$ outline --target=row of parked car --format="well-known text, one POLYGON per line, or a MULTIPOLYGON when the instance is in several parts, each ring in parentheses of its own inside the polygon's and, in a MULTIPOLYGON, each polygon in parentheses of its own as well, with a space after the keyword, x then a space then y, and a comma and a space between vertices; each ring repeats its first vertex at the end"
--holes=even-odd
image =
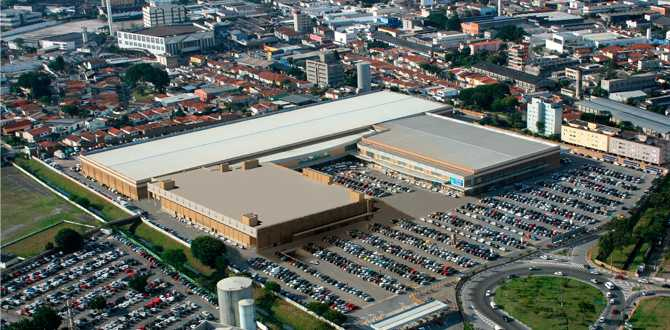
POLYGON ((386 237, 394 239, 424 251, 434 256, 436 256, 464 268, 469 268, 478 265, 479 263, 466 256, 456 253, 441 247, 437 244, 424 239, 390 227, 386 225, 378 223, 374 223, 370 226, 369 230, 374 233, 378 233, 386 237))
POLYGON ((622 191, 617 188, 606 185, 592 180, 586 175, 573 175, 569 172, 567 175, 563 175, 557 178, 559 181, 566 182, 571 184, 577 187, 588 189, 596 192, 616 198, 623 199, 627 199, 631 197, 630 193, 626 191, 622 191))
POLYGON ((411 232, 428 238, 432 240, 442 242, 448 244, 461 251, 488 261, 497 259, 499 255, 495 250, 464 240, 459 240, 449 234, 443 232, 432 227, 425 226, 406 219, 394 219, 393 222, 401 228, 411 232))
POLYGON ((333 181, 344 186, 367 194, 379 198, 388 196, 399 193, 412 192, 414 189, 392 182, 391 182, 369 174, 370 171, 363 162, 356 160, 346 160, 320 167, 318 170, 324 172, 333 176, 333 181))
POLYGON ((279 252, 276 253, 282 261, 286 262, 320 280, 335 287, 340 290, 349 294, 357 297, 366 302, 373 302, 374 298, 366 292, 360 289, 354 287, 342 281, 340 281, 319 271, 315 268, 295 258, 279 252))
POLYGON ((421 285, 428 285, 436 280, 434 277, 419 271, 402 263, 396 261, 378 252, 367 249, 360 245, 349 240, 341 239, 335 236, 331 236, 326 238, 325 237, 325 242, 331 244, 340 248, 349 254, 357 258, 399 275, 421 285))
POLYGON ((411 288, 401 283, 394 277, 378 272, 371 268, 363 266, 349 259, 342 256, 335 252, 331 251, 312 243, 302 247, 314 256, 323 261, 329 262, 344 271, 376 285, 390 292, 397 294, 403 294, 411 290, 411 288))
POLYGON ((510 235, 462 218, 457 215, 456 212, 434 212, 425 217, 419 219, 445 229, 449 232, 454 232, 460 235, 506 252, 507 248, 500 246, 501 245, 518 249, 524 249, 528 242, 523 242, 519 239, 510 235))
POLYGON ((611 177, 617 180, 622 184, 631 184, 638 185, 642 183, 643 179, 639 176, 629 174, 616 170, 594 165, 587 165, 581 168, 586 174, 587 172, 590 176, 601 177, 611 177))
POLYGON ((525 218, 513 212, 505 211, 497 208, 498 204, 496 200, 492 200, 486 205, 468 203, 455 210, 459 213, 472 218, 491 223, 492 221, 498 227, 509 232, 523 236, 526 232, 531 239, 538 240, 541 238, 547 238, 552 236, 554 232, 548 228, 531 221, 530 217, 525 218))
POLYGON ((411 250, 392 243, 379 236, 371 234, 365 233, 359 230, 353 230, 349 232, 350 237, 354 239, 359 239, 363 242, 374 247, 379 250, 398 257, 432 271, 441 275, 447 276, 454 272, 454 268, 448 266, 443 263, 434 260, 425 256, 418 254, 411 250))
POLYGON ((218 300, 216 296, 192 282, 187 278, 181 275, 170 267, 162 264, 142 247, 137 245, 133 242, 120 235, 116 234, 113 237, 123 244, 127 246, 142 257, 144 258, 150 263, 151 267, 159 270, 164 274, 169 276, 176 280, 189 289, 189 293, 196 295, 211 304, 216 305, 218 304, 218 300))
MULTIPOLYGON (((266 274, 283 282, 289 287, 307 296, 315 301, 327 304, 332 308, 341 312, 346 313, 358 308, 358 306, 346 301, 325 287, 314 284, 296 273, 274 262, 261 257, 249 259, 248 263, 251 268, 266 274)), ((300 302, 305 303, 304 298, 300 302)))
POLYGON ((578 189, 555 182, 541 182, 539 186, 573 197, 578 198, 612 208, 616 207, 622 204, 622 201, 610 199, 587 191, 582 189, 578 189))

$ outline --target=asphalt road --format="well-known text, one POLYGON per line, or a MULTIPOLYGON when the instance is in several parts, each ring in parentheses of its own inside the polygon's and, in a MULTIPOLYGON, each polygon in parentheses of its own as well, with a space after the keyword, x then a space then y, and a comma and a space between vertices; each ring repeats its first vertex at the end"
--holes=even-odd
MULTIPOLYGON (((524 330, 528 328, 514 320, 510 322, 505 321, 503 313, 496 309, 493 309, 490 304, 492 297, 486 297, 485 293, 487 289, 492 291, 511 275, 523 276, 542 275, 549 275, 554 276, 553 273, 559 271, 563 272, 564 276, 577 279, 594 286, 603 292, 603 296, 608 291, 602 283, 610 280, 606 277, 601 275, 593 275, 584 270, 571 266, 552 265, 548 264, 540 265, 541 264, 517 263, 519 262, 484 272, 475 277, 471 286, 464 296, 463 304, 474 307, 475 310, 496 324, 506 329, 515 329, 524 330), (595 278, 602 284, 595 285, 590 282, 591 278, 595 278), (538 269, 530 271, 528 267, 532 266, 538 269)), ((625 300, 623 293, 618 287, 611 292, 614 294, 615 304, 608 304, 601 315, 606 317, 606 321, 601 326, 606 329, 615 329, 622 323, 622 314, 612 315, 611 312, 613 308, 623 312, 625 300)), ((489 326, 494 327, 490 323, 489 326)))

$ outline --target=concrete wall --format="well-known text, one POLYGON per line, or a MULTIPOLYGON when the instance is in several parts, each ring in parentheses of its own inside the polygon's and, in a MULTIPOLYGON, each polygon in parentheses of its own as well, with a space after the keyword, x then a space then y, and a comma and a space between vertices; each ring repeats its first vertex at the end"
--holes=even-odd
POLYGON ((126 180, 119 178, 119 176, 108 171, 88 161, 84 158, 81 158, 81 170, 85 175, 93 178, 101 184, 104 184, 111 188, 115 189, 120 193, 132 199, 136 200, 146 198, 148 197, 147 192, 146 184, 140 185, 139 186, 126 180))

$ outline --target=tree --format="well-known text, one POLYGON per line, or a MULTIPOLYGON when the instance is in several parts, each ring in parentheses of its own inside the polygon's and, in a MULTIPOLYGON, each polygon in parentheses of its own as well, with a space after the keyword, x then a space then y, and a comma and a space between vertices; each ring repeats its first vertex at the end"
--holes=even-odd
POLYGON ((164 251, 162 255, 163 259, 168 263, 177 267, 178 268, 182 268, 185 263, 187 262, 187 258, 183 250, 181 249, 170 249, 165 251, 164 251))
MULTIPOLYGON (((494 84, 490 85, 484 85, 471 88, 467 88, 460 91, 459 98, 466 107, 470 107, 475 109, 488 110, 490 109, 494 101, 502 98, 509 94, 509 86, 502 84, 494 84)), ((497 110, 503 109, 500 107, 510 105, 512 101, 510 100, 503 103, 498 102, 497 110)))
POLYGON ((545 123, 542 121, 537 121, 536 125, 537 129, 540 134, 544 134, 545 128, 545 123))
POLYGON ((27 319, 23 319, 10 325, 6 327, 9 330, 57 330, 60 326, 62 322, 62 319, 54 309, 44 306, 38 308, 33 314, 31 318, 27 319))
POLYGON ((452 31, 460 31, 461 29, 461 21, 458 15, 453 15, 448 18, 448 19, 446 23, 446 29, 452 31))
POLYGON ((21 75, 18 80, 16 85, 30 90, 30 94, 31 98, 38 99, 51 96, 51 88, 50 90, 51 78, 47 74, 40 72, 29 72, 21 75))
POLYGON ((310 310, 319 315, 322 315, 329 310, 329 305, 324 303, 316 302, 309 302, 306 307, 310 310))
POLYGON ((71 253, 76 251, 82 248, 84 244, 84 240, 80 233, 72 229, 68 228, 64 228, 59 231, 55 237, 55 241, 56 245, 59 249, 65 253, 71 253))
POLYGON ((496 37, 503 40, 503 41, 507 41, 518 42, 522 40, 524 35, 526 34, 523 28, 513 25, 510 25, 499 28, 496 37))
POLYGON ((128 284, 129 287, 134 290, 141 293, 145 293, 148 280, 151 274, 147 273, 145 274, 138 274, 131 278, 128 284))
POLYGON ((279 284, 273 281, 269 281, 265 283, 265 289, 272 292, 279 292, 280 290, 281 289, 279 284))
POLYGON ((56 59, 49 62, 48 64, 49 68, 50 68, 55 71, 63 71, 65 68, 65 63, 64 59, 60 54, 56 59))
POLYGON ((200 261, 204 264, 211 267, 215 267, 216 263, 217 257, 225 255, 226 250, 224 243, 217 239, 209 236, 201 236, 192 241, 191 245, 191 249, 194 257, 200 261))
POLYGON ((346 315, 345 315, 340 312, 335 310, 329 309, 323 315, 323 317, 339 325, 343 324, 347 319, 346 315))
POLYGON ((104 297, 100 296, 96 296, 89 302, 88 306, 90 309, 101 310, 105 309, 107 307, 107 303, 104 297))
POLYGON ((147 63, 140 63, 132 66, 127 70, 124 76, 124 80, 133 88, 141 81, 152 83, 156 89, 162 91, 169 83, 169 77, 166 71, 160 68, 147 63))

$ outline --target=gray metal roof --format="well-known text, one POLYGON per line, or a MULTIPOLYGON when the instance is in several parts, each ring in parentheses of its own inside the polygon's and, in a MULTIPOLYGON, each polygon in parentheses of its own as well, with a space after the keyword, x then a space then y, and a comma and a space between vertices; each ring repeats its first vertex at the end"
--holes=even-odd
POLYGON ((213 127, 183 134, 95 153, 88 154, 82 157, 129 179, 139 181, 212 164, 265 153, 286 151, 289 147, 310 142, 322 142, 317 140, 354 131, 375 124, 445 108, 443 104, 389 91, 382 91, 362 95, 332 102, 321 103, 298 109, 213 127))
POLYGON ((224 172, 209 168, 190 171, 168 176, 175 180, 176 187, 168 192, 233 219, 241 219, 242 214, 251 213, 257 214, 260 224, 256 229, 288 221, 305 216, 347 205, 352 203, 347 189, 338 185, 326 185, 305 177, 300 173, 284 167, 270 163, 265 163, 260 167, 247 170, 240 169, 224 172))
POLYGON ((629 121, 636 126, 640 126, 644 129, 652 130, 660 134, 664 134, 670 132, 670 118, 666 116, 631 106, 626 105, 618 102, 603 98, 591 98, 593 99, 578 102, 576 106, 580 106, 596 110, 599 112, 609 112, 616 121, 629 121))
POLYGON ((495 130, 476 124, 472 124, 446 117, 434 115, 423 115, 394 121, 384 124, 389 130, 368 138, 368 140, 410 152, 413 154, 465 168, 478 172, 509 162, 558 149, 557 145, 543 142, 500 130, 495 130))

